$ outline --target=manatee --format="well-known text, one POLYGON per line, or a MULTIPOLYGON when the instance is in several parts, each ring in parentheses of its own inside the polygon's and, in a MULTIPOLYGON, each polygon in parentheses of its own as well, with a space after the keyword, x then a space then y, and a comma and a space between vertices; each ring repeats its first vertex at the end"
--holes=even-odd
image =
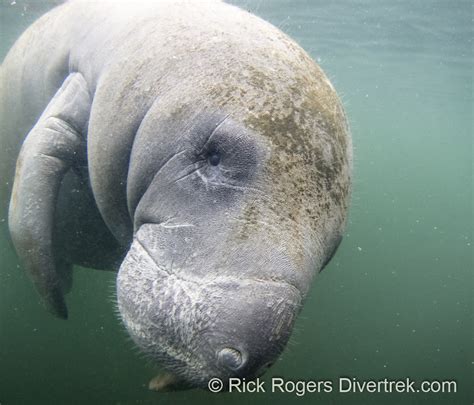
POLYGON ((261 375, 282 353, 315 275, 327 264, 342 239, 350 199, 352 156, 350 132, 341 102, 325 74, 301 47, 274 26, 245 11, 219 1, 106 1, 71 0, 48 12, 23 33, 6 56, 0 70, 1 147, 0 155, 2 216, 6 218, 14 248, 49 312, 67 319, 66 293, 71 289, 74 265, 117 272, 117 301, 120 317, 133 340, 146 356, 166 369, 166 374, 151 381, 150 388, 162 390, 167 387, 206 387, 209 378, 254 377, 261 375))

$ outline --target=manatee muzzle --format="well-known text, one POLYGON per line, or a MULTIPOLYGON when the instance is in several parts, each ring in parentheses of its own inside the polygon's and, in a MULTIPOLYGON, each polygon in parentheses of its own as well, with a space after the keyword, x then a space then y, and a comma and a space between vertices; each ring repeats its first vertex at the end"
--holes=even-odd
POLYGON ((210 378, 219 377, 225 380, 233 376, 251 378, 262 374, 280 355, 289 339, 295 318, 301 306, 301 295, 298 289, 285 281, 244 277, 240 279, 235 267, 232 272, 214 271, 210 262, 200 263, 209 267, 207 273, 193 271, 193 267, 200 264, 188 259, 183 267, 172 264, 172 260, 165 251, 160 255, 155 247, 152 256, 144 241, 136 237, 120 269, 117 281, 118 307, 123 321, 132 338, 140 349, 151 359, 157 362, 192 386, 205 386, 210 378))

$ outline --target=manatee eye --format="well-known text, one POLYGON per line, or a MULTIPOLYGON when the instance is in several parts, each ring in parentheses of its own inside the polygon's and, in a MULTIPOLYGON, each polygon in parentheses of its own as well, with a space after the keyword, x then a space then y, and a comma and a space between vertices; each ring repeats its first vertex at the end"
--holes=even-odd
POLYGON ((221 158, 220 154, 217 152, 212 152, 208 157, 208 161, 211 166, 215 166, 219 165, 221 158))

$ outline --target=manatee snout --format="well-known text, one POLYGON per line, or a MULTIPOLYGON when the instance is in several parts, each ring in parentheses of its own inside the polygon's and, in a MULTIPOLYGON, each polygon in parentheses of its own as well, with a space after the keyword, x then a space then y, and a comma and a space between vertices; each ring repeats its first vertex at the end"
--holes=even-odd
POLYGON ((284 283, 237 279, 229 282, 211 286, 225 298, 215 301, 215 305, 211 311, 215 313, 213 325, 202 334, 201 346, 196 349, 202 353, 208 372, 207 379, 216 375, 224 380, 231 377, 252 378, 259 376, 270 366, 274 363, 283 350, 289 338, 295 318, 300 306, 300 294, 291 285, 284 283))
MULTIPOLYGON (((297 288, 283 279, 279 280, 257 275, 262 269, 250 269, 248 263, 237 256, 232 260, 218 261, 209 254, 190 253, 187 260, 181 262, 172 260, 173 251, 168 250, 167 242, 170 238, 169 233, 152 239, 151 233, 138 232, 130 250, 120 269, 117 284, 119 310, 125 325, 136 344, 155 362, 162 364, 166 369, 191 386, 206 387, 211 377, 219 377, 225 381, 230 377, 253 378, 259 376, 279 357, 289 339, 295 318, 301 306, 301 294, 297 288), (224 262, 228 268, 222 268, 224 262), (144 240, 145 233, 149 239, 144 240)), ((181 230, 181 237, 189 241, 186 230, 181 230)))

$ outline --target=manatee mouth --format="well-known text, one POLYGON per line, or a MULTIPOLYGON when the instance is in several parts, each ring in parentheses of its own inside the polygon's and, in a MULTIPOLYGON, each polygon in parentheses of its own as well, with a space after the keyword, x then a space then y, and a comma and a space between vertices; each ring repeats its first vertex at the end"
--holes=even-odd
POLYGON ((295 318, 301 306, 301 292, 286 281, 240 278, 209 272, 208 276, 195 277, 192 266, 197 264, 190 261, 190 267, 179 267, 166 258, 166 252, 148 248, 142 239, 136 237, 119 271, 117 282, 118 307, 124 324, 135 343, 149 358, 180 378, 190 386, 205 387, 210 378, 218 377, 224 380, 234 376, 252 378, 262 374, 282 352, 290 335, 295 318))

